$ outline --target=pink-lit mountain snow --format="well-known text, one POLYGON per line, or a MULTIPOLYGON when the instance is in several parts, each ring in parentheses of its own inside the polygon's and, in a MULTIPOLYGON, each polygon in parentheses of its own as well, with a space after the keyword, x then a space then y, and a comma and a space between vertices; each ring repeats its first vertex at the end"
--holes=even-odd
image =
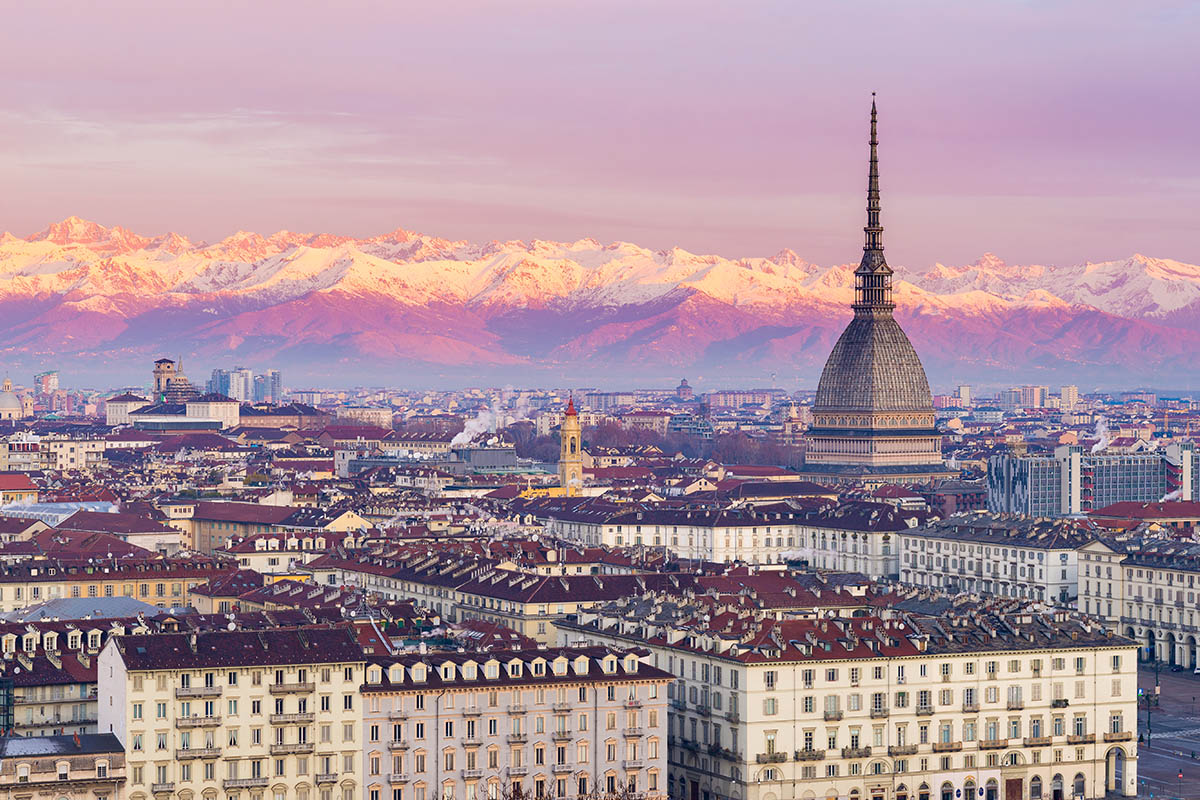
MULTIPOLYGON (((182 354, 213 365, 241 362, 280 366, 318 378, 325 371, 381 382, 412 382, 449 371, 488 378, 544 372, 600 385, 623 377, 699 374, 714 382, 759 380, 774 371, 781 381, 811 385, 849 314, 852 266, 817 267, 787 250, 771 258, 724 259, 680 250, 653 251, 628 243, 514 241, 473 244, 398 231, 366 239, 320 234, 239 232, 215 244, 194 243, 176 233, 153 238, 71 217, 25 239, 0 235, 0 327, 5 345, 0 361, 15 365, 52 364, 95 374, 141 368, 151 356, 182 354)), ((1197 371, 1192 356, 1200 344, 1200 266, 1136 255, 1126 260, 1066 267, 1012 266, 989 254, 970 266, 897 271, 897 313, 935 380, 1078 380, 1088 385, 1144 382, 1177 386, 1197 371)))

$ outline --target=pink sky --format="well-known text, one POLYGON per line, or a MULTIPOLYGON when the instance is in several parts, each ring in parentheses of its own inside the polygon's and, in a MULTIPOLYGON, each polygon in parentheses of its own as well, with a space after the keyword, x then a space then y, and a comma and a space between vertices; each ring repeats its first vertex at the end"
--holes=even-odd
POLYGON ((1200 195, 1194 3, 1085 1, 735 2, 574 2, 182 3, 110 1, 19 3, 5 11, 5 47, 0 48, 0 228, 25 236, 70 213, 152 234, 175 230, 197 239, 219 239, 237 230, 307 229, 366 236, 400 227, 469 240, 590 237, 728 255, 768 255, 788 246, 817 263, 856 261, 860 252, 869 94, 879 92, 885 239, 894 264, 965 263, 990 250, 1013 263, 1120 259, 1134 252, 1200 263, 1196 218, 1200 195))

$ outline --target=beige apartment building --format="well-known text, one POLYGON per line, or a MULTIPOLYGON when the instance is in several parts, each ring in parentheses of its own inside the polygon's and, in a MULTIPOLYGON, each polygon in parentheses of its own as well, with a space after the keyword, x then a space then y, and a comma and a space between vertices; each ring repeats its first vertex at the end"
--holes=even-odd
POLYGON ((652 800, 667 796, 666 688, 672 677, 637 655, 600 648, 557 648, 544 650, 409 655, 371 660, 364 688, 364 776, 367 798, 407 797, 416 800, 492 800, 515 797, 539 798, 626 794, 652 800))
POLYGON ((973 796, 988 800, 1059 800, 1136 794, 1136 650, 1133 643, 1069 613, 993 615, 981 612, 806 620, 739 619, 708 630, 686 610, 672 618, 661 609, 633 600, 589 611, 558 625, 561 644, 648 648, 651 662, 678 677, 669 690, 670 796, 679 800, 846 798, 854 800, 946 800, 973 796))
POLYGON ((0 737, 0 800, 27 800, 34 797, 61 800, 123 800, 125 779, 124 753, 120 744, 113 735, 82 734, 77 736, 55 736, 33 737, 10 736, 0 737))
POLYGON ((1165 539, 1134 538, 1126 541, 1099 538, 1079 550, 1078 607, 1082 612, 1093 614, 1138 643, 1140 656, 1146 660, 1156 660, 1193 669, 1200 665, 1200 548, 1193 542, 1165 539))
POLYGON ((143 561, 118 559, 91 564, 50 559, 28 561, 0 566, 0 612, 15 611, 44 601, 62 598, 103 598, 123 597, 132 598, 163 608, 186 604, 188 591, 198 585, 236 570, 232 564, 201 556, 163 558, 143 561))
POLYGON ((127 755, 127 796, 132 800, 216 797, 215 788, 223 800, 362 800, 361 686, 365 659, 349 624, 329 627, 285 628, 261 631, 226 631, 191 634, 154 634, 111 638, 99 655, 99 731, 116 735, 127 755))

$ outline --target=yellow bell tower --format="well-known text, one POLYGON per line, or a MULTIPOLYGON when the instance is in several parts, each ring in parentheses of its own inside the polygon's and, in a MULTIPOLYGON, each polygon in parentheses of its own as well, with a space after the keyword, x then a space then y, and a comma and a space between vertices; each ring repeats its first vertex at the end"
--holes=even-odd
POLYGON ((560 428, 560 456, 558 467, 560 485, 568 496, 578 495, 582 486, 582 470, 581 427, 572 397, 569 401, 563 422, 560 428))

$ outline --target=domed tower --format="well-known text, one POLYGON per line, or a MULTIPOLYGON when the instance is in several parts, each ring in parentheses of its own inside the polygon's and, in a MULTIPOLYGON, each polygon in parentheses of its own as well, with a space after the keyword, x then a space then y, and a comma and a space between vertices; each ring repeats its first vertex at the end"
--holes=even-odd
POLYGON ((0 385, 0 420, 17 420, 25 416, 22 400, 12 390, 12 381, 6 377, 0 385))
POLYGON ((558 467, 560 486, 566 489, 567 495, 577 495, 582 485, 582 471, 581 426, 572 398, 569 399, 563 422, 560 428, 560 456, 558 467))
POLYGON ((880 219, 880 199, 877 150, 877 111, 873 98, 870 122, 870 153, 864 252, 855 276, 854 315, 833 348, 822 373, 812 411, 813 423, 806 436, 805 471, 830 477, 874 483, 917 480, 945 476, 928 379, 913 346, 893 316, 892 271, 885 260, 880 219))

